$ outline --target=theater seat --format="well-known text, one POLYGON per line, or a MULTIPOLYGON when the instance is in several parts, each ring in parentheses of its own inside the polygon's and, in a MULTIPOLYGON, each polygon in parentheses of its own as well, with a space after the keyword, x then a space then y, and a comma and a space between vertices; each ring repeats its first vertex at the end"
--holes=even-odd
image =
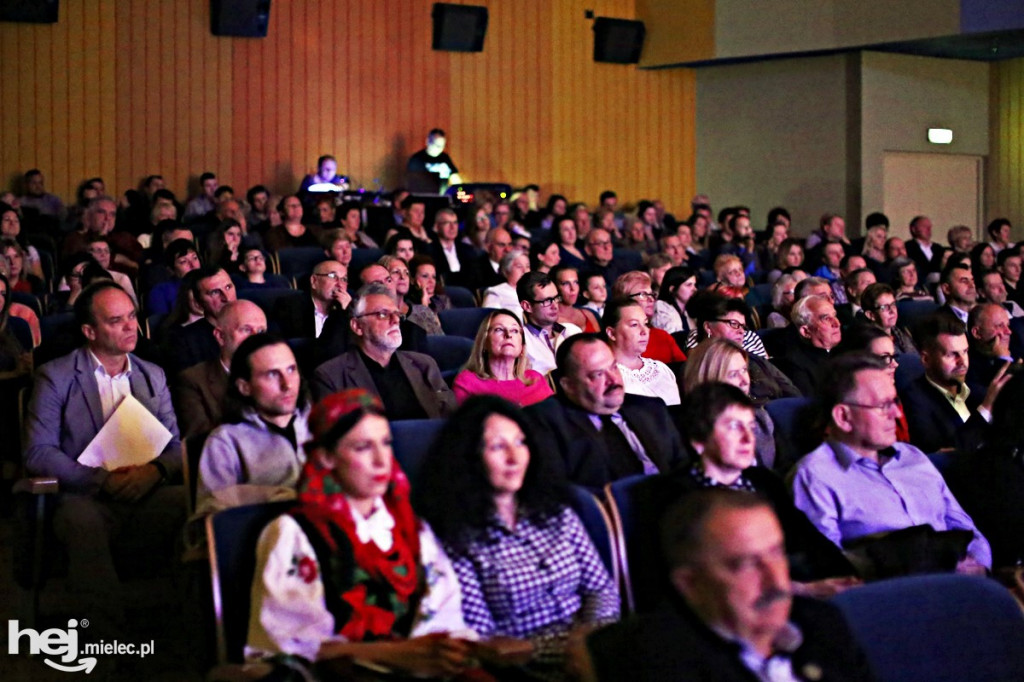
POLYGON ((438 314, 444 333, 450 336, 460 336, 471 339, 475 339, 477 331, 481 323, 492 310, 491 308, 456 308, 442 311, 438 314))
POLYGON ((393 451, 397 461, 414 487, 424 460, 437 437, 445 420, 441 419, 415 419, 407 420, 391 421, 391 427, 393 442, 393 451))
POLYGON ((774 425, 774 438, 776 445, 775 471, 783 475, 804 455, 808 453, 820 444, 820 434, 816 434, 810 427, 814 420, 816 407, 812 398, 784 398, 770 401, 765 407, 774 425))
POLYGON ((995 581, 978 577, 943 574, 896 578, 850 589, 831 600, 840 608, 865 651, 879 682, 961 682, 965 680, 984 680, 999 681, 1024 680, 1024 616, 1019 605, 1006 588, 995 581))

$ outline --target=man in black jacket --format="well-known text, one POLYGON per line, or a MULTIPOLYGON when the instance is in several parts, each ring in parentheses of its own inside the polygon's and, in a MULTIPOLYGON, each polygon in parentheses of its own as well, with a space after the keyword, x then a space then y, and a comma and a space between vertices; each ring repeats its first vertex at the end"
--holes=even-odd
POLYGON ((560 395, 530 407, 528 411, 544 429, 541 437, 547 451, 560 453, 569 481, 598 491, 609 482, 635 474, 651 474, 669 471, 683 464, 686 458, 679 433, 671 420, 664 402, 659 399, 625 394, 613 353, 606 338, 600 334, 587 333, 570 336, 559 347, 556 357, 556 372, 560 395))
POLYGON ((1005 369, 999 372, 983 396, 971 390, 966 383, 970 362, 966 330, 963 324, 947 313, 938 313, 921 321, 917 327, 915 339, 921 351, 921 357, 926 373, 909 384, 900 394, 909 429, 911 443, 927 454, 946 449, 972 450, 981 444, 991 418, 991 410, 1000 389, 1005 382, 1005 369))
POLYGON ((607 681, 628 679, 637 682, 676 679, 728 682, 769 678, 764 671, 772 669, 771 679, 822 680, 874 680, 868 662, 836 607, 822 601, 792 596, 782 529, 769 503, 758 497, 738 490, 710 489, 693 492, 671 508, 662 523, 662 545, 671 567, 670 578, 676 593, 670 607, 654 614, 636 617, 595 632, 587 638, 587 654, 581 664, 584 679, 607 681))

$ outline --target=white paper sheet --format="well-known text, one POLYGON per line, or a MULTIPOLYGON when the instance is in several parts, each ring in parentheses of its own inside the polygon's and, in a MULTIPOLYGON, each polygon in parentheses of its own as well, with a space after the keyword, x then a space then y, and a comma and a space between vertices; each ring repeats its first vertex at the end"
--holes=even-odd
POLYGON ((109 471, 122 467, 144 464, 156 458, 171 440, 172 434, 157 418, 129 393, 122 401, 94 438, 78 458, 78 462, 87 466, 102 467, 109 471))

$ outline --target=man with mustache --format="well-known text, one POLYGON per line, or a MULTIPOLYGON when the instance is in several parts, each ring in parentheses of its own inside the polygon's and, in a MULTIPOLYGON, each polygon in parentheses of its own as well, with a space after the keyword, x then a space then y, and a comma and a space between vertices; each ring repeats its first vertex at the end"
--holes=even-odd
POLYGON ((672 679, 729 681, 752 680, 874 680, 865 656, 836 608, 825 602, 792 595, 782 529, 770 504, 764 499, 739 490, 712 488, 691 492, 669 509, 662 522, 662 547, 671 567, 669 576, 675 592, 665 608, 602 629, 586 638, 587 654, 579 657, 583 680, 628 680, 639 682, 672 679))
POLYGON ((555 376, 559 394, 527 409, 544 428, 541 439, 546 451, 560 453, 567 477, 574 483, 596 491, 612 481, 636 474, 652 474, 669 471, 684 464, 686 459, 680 436, 670 417, 664 402, 660 399, 625 393, 613 351, 606 337, 597 333, 582 333, 567 338, 557 350, 555 376))
MULTIPOLYGON (((912 527, 930 526, 934 531, 970 530, 971 540, 955 568, 961 573, 984 574, 992 559, 991 547, 950 491, 938 471, 923 452, 912 445, 896 441, 896 420, 900 407, 895 386, 883 360, 872 355, 852 354, 835 358, 819 398, 828 421, 825 442, 798 462, 792 481, 794 503, 825 536, 844 549, 863 575, 879 568, 879 562, 870 549, 850 551, 851 547, 868 543, 868 536, 877 537, 912 527)), ((923 562, 934 572, 941 556, 924 548, 903 543, 904 534, 890 539, 890 558, 906 563, 906 571, 923 562)), ((949 363, 960 363, 966 356, 967 347, 961 326, 962 347, 952 346, 949 363)), ((948 538, 929 536, 923 542, 945 543, 948 538)), ((907 416, 915 413, 910 403, 905 402, 907 416)))

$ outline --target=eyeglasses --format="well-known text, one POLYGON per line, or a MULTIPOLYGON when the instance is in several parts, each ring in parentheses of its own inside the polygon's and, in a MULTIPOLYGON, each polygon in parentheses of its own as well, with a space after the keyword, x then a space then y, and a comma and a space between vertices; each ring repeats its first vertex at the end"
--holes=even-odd
POLYGON ((641 291, 629 295, 629 298, 634 299, 646 299, 653 300, 655 297, 652 291, 641 291))
POLYGON ((542 307, 549 307, 553 305, 558 301, 558 296, 537 300, 532 300, 532 303, 542 307))
POLYGON ((613 243, 609 240, 602 240, 600 241, 594 241, 590 242, 589 246, 594 247, 602 247, 611 245, 613 243))
POLYGON ((727 325, 733 330, 746 330, 747 328, 746 324, 735 320, 718 318, 713 320, 715 322, 719 322, 727 325))
POLYGON ((348 282, 348 277, 339 273, 335 272, 329 272, 327 273, 314 273, 313 277, 314 276, 319 277, 324 277, 329 279, 333 281, 348 282))
POLYGON ((884 362, 887 366, 894 365, 898 365, 898 360, 896 355, 891 353, 884 353, 880 354, 875 354, 875 356, 884 362))
POLYGON ((882 304, 875 306, 874 310, 878 312, 885 313, 896 309, 896 303, 890 303, 888 304, 882 304))
POLYGON ((501 336, 508 338, 519 337, 522 333, 520 328, 514 328, 494 327, 489 330, 489 333, 495 336, 501 336))
POLYGON ((406 316, 397 310, 378 310, 354 316, 357 318, 372 317, 380 321, 390 321, 392 320, 400 322, 405 320, 406 316))
POLYGON ((403 276, 407 279, 410 275, 410 271, 407 269, 396 269, 391 271, 391 275, 400 277, 403 276))
POLYGON ((862 404, 858 403, 846 402, 842 404, 852 407, 856 407, 866 409, 878 410, 885 414, 890 414, 899 407, 899 401, 896 399, 892 399, 877 405, 862 404))

